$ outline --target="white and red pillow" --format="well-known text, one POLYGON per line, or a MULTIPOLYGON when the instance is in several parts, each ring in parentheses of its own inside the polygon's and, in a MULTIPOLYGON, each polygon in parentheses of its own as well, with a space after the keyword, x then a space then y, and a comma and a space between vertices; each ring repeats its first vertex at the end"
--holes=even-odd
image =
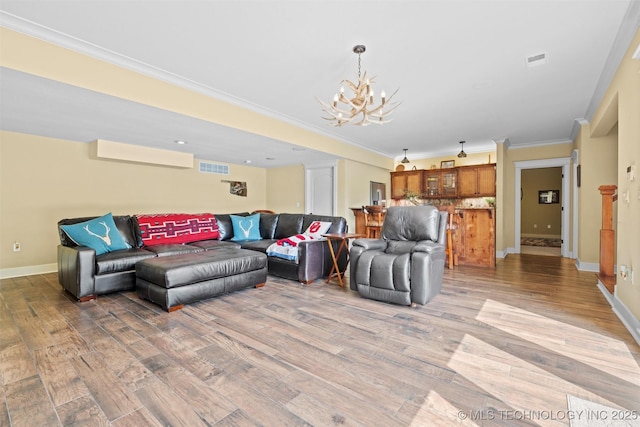
POLYGON ((136 215, 139 225, 144 245, 149 246, 161 244, 174 244, 187 243, 202 240, 215 239, 219 239, 219 232, 217 222, 214 215, 210 213, 194 214, 162 214, 136 215))
POLYGON ((267 255, 294 261, 298 261, 298 244, 305 241, 320 240, 327 240, 321 235, 327 232, 331 225, 331 222, 314 221, 309 226, 304 233, 281 239, 267 247, 267 255))

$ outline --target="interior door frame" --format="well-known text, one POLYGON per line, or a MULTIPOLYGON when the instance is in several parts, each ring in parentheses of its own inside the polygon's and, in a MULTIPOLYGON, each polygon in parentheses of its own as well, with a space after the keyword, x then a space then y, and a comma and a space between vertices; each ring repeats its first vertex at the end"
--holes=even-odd
POLYGON ((558 167, 562 167, 562 182, 561 201, 562 205, 561 222, 561 240, 562 238, 561 253, 561 257, 573 258, 572 254, 569 250, 570 212, 574 210, 571 205, 570 190, 570 171, 571 157, 557 158, 514 162, 515 168, 515 233, 515 253, 521 253, 521 200, 522 170, 543 168, 558 167))
POLYGON ((310 213, 312 203, 311 198, 312 191, 310 187, 311 181, 310 176, 313 170, 324 169, 331 169, 332 179, 333 183, 332 188, 332 216, 337 216, 337 162, 330 162, 332 163, 321 164, 305 165, 305 205, 304 212, 308 214, 310 213))

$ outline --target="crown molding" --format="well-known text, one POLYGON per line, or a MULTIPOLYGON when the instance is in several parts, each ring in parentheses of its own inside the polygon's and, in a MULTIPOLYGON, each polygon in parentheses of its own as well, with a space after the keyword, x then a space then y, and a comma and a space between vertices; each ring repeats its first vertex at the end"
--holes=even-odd
POLYGON ((519 149, 535 147, 554 145, 565 144, 573 144, 573 140, 569 139, 561 139, 557 140, 542 141, 522 143, 509 145, 511 149, 519 149))
POLYGON ((603 69, 597 83, 585 115, 586 120, 591 120, 600 104, 628 49, 633 38, 640 27, 640 1, 632 0, 629 4, 627 11, 624 16, 616 37, 613 43, 603 69))
POLYGON ((362 145, 345 137, 337 135, 319 127, 315 126, 230 94, 210 87, 176 74, 82 40, 0 10, 0 26, 52 44, 149 77, 210 97, 283 122, 326 137, 342 142, 379 155, 388 158, 389 154, 362 145))
POLYGON ((583 118, 578 118, 574 120, 571 133, 569 138, 573 141, 575 141, 580 130, 583 125, 588 125, 589 123, 590 122, 583 118))

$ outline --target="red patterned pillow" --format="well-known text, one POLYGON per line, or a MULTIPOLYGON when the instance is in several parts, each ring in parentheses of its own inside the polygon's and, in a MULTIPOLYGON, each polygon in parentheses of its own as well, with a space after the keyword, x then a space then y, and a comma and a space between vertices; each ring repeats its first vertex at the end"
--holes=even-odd
POLYGON ((210 213, 203 213, 201 214, 166 214, 136 215, 139 225, 144 245, 148 246, 161 244, 184 243, 219 238, 219 233, 216 219, 214 215, 210 213))

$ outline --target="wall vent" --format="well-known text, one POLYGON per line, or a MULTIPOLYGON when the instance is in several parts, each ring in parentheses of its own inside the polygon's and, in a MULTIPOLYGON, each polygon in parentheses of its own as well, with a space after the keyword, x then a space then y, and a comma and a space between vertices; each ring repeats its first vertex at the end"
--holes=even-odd
POLYGON ((541 65, 546 63, 546 53, 541 53, 539 54, 530 56, 526 58, 526 63, 528 67, 531 67, 541 65))
POLYGON ((200 161, 199 164, 199 172, 203 173, 220 174, 225 175, 229 175, 229 167, 226 165, 212 163, 208 162, 204 162, 200 161))

